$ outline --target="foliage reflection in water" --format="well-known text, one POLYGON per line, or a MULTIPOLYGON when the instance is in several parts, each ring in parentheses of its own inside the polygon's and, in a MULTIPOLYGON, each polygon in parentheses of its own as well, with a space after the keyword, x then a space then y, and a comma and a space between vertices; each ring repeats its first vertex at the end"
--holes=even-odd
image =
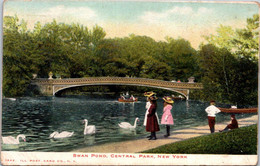
MULTIPOLYGON (((54 151, 59 152, 72 151, 75 149, 112 142, 145 138, 148 134, 145 130, 143 123, 145 111, 145 98, 137 103, 119 103, 116 98, 108 97, 99 98, 85 97, 49 97, 27 98, 19 98, 15 101, 3 99, 2 124, 2 136, 8 136, 10 135, 15 137, 19 134, 25 134, 27 142, 21 142, 19 146, 9 145, 2 145, 2 150, 29 151, 54 151), (48 139, 49 135, 55 131, 74 131, 74 135, 72 137, 59 140, 57 139, 48 139), (139 117, 140 121, 134 131, 122 129, 117 124, 121 122, 129 122, 133 124, 136 117, 139 117), (88 119, 89 125, 96 125, 96 135, 83 135, 84 126, 83 119, 88 119)), ((175 124, 172 128, 172 131, 184 128, 188 128, 200 125, 207 125, 207 116, 204 110, 209 104, 196 101, 175 101, 172 112, 175 124)), ((221 112, 217 117, 217 122, 221 122, 225 120, 229 120, 229 116, 221 112)), ((158 100, 158 107, 157 109, 158 115, 161 119, 163 106, 162 100, 158 100)), ((165 127, 160 125, 161 131, 157 134, 161 134, 165 132, 165 127)), ((250 115, 241 114, 236 117, 239 118, 250 115)))

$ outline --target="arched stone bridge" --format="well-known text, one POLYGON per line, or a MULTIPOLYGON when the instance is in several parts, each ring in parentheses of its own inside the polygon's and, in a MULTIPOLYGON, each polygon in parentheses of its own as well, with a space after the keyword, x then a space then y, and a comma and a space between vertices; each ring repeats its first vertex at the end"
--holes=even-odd
POLYGON ((203 87, 201 83, 195 83, 181 82, 181 83, 159 80, 142 78, 116 77, 88 77, 86 78, 79 78, 57 79, 42 79, 40 78, 32 80, 32 84, 38 86, 39 89, 42 94, 47 95, 54 95, 58 92, 69 88, 81 86, 96 85, 122 85, 141 86, 150 87, 169 90, 169 91, 173 91, 181 94, 186 97, 187 101, 189 98, 189 91, 192 89, 202 89, 203 87))

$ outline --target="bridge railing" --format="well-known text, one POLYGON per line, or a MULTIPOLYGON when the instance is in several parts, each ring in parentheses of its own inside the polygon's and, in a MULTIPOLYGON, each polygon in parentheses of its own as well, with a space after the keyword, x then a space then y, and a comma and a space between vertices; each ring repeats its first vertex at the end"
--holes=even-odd
POLYGON ((129 77, 87 77, 83 78, 76 78, 56 79, 43 79, 39 78, 32 81, 33 84, 43 84, 62 85, 74 85, 93 84, 128 84, 137 85, 139 84, 153 86, 158 86, 170 88, 193 89, 202 89, 203 85, 201 83, 197 83, 179 82, 181 83, 175 82, 152 79, 143 78, 129 77))

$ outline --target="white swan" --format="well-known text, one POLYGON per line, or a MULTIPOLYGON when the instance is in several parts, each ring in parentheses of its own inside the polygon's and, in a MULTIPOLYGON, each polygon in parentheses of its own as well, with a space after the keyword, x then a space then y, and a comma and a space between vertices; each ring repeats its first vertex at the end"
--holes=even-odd
POLYGON ((64 131, 60 133, 56 131, 54 132, 51 134, 50 134, 49 138, 53 138, 58 139, 70 137, 74 134, 74 132, 70 132, 64 131))
POLYGON ((129 124, 131 123, 126 122, 122 122, 118 124, 119 126, 120 127, 126 129, 135 129, 136 127, 137 121, 139 121, 139 118, 136 118, 134 124, 134 125, 129 124))
POLYGON ((16 98, 5 98, 12 101, 16 101, 16 98))
POLYGON ((21 134, 19 135, 15 138, 11 136, 3 137, 2 138, 3 144, 19 144, 20 143, 19 140, 21 137, 25 143, 26 142, 25 135, 21 134))
POLYGON ((85 126, 84 131, 84 135, 91 134, 92 134, 96 133, 96 129, 95 125, 89 125, 88 127, 88 120, 86 119, 84 119, 85 126))

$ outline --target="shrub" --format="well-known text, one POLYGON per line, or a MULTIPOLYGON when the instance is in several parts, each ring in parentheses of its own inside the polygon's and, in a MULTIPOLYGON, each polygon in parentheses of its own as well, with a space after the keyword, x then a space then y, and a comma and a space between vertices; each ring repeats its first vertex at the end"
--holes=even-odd
POLYGON ((185 154, 257 154, 257 125, 251 125, 253 126, 239 128, 226 132, 212 134, 189 139, 184 141, 174 143, 161 146, 160 147, 145 151, 142 153, 167 153, 176 154, 180 153, 185 154))

